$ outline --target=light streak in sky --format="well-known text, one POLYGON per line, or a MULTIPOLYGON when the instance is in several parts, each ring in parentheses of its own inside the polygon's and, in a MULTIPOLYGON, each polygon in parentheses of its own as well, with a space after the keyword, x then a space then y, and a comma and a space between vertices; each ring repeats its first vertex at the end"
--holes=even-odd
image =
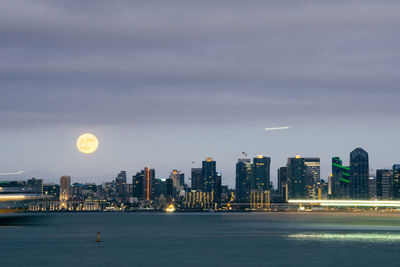
POLYGON ((16 172, 7 172, 9 173, 5 172, 1 173, 0 171, 0 175, 17 175, 22 174, 26 171, 18 171, 16 172))
POLYGON ((284 127, 279 127, 265 128, 265 131, 281 130, 285 130, 291 128, 286 126, 284 127))

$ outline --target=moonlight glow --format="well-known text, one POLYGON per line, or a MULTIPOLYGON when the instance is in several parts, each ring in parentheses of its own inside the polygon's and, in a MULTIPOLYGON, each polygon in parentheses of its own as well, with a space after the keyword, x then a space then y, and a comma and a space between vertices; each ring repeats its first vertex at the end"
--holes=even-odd
POLYGON ((79 137, 76 143, 76 145, 79 151, 85 154, 90 154, 96 151, 98 147, 98 140, 96 136, 87 132, 79 137))

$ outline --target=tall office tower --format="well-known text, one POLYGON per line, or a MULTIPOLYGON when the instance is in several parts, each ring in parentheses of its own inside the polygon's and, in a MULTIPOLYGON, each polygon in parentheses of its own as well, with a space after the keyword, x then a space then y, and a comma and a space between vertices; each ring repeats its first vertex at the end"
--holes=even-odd
POLYGON ((126 171, 122 171, 117 175, 116 180, 116 186, 117 196, 120 198, 124 199, 126 198, 127 186, 127 178, 126 171))
POLYGON ((285 203, 287 200, 287 167, 280 167, 278 170, 278 193, 282 198, 282 199, 285 203))
POLYGON ((332 193, 332 197, 335 199, 347 199, 349 198, 350 172, 349 174, 350 167, 343 166, 340 157, 333 157, 332 160, 332 188, 331 186, 332 193))
POLYGON ((219 171, 216 175, 215 187, 214 200, 217 203, 221 203, 222 189, 222 173, 219 173, 219 171))
POLYGON ((202 190, 201 186, 202 168, 192 168, 191 171, 191 190, 202 190))
POLYGON ((141 172, 135 173, 137 174, 132 177, 132 187, 133 194, 132 196, 138 199, 143 199, 144 193, 143 189, 144 179, 144 174, 142 170, 141 172))
POLYGON ((376 195, 377 199, 382 200, 388 200, 392 199, 392 174, 391 170, 383 169, 381 169, 376 171, 376 195))
POLYGON ((364 200, 369 198, 368 191, 369 167, 369 160, 368 153, 361 148, 357 148, 350 153, 350 198, 357 200, 364 200))
POLYGON ((376 177, 374 176, 370 176, 368 180, 368 195, 370 200, 376 200, 377 198, 377 194, 376 185, 377 187, 376 181, 376 177))
POLYGON ((288 191, 288 199, 307 199, 307 169, 305 163, 305 159, 300 157, 301 156, 297 154, 295 158, 288 158, 287 165, 287 169, 288 191))
POLYGON ((60 198, 61 208, 67 208, 67 206, 66 202, 69 198, 70 193, 71 181, 71 176, 62 176, 60 179, 60 198))
POLYGON ((173 170, 170 175, 169 178, 172 179, 173 183, 173 187, 175 188, 174 192, 178 192, 184 189, 184 175, 181 171, 175 170, 173 170))
POLYGON ((144 176, 143 183, 143 196, 144 200, 152 200, 154 199, 154 195, 153 182, 155 178, 155 170, 148 167, 145 167, 143 171, 144 176))
POLYGON ((392 181, 393 195, 393 199, 396 200, 400 200, 400 164, 395 164, 394 166, 393 164, 392 175, 392 181))
POLYGON ((211 202, 216 202, 221 198, 219 194, 218 196, 217 180, 216 163, 213 159, 208 157, 206 160, 202 162, 202 173, 201 182, 200 180, 202 190, 200 191, 212 193, 211 194, 211 198, 212 196, 211 202))
POLYGON ((318 197, 318 184, 320 184, 320 158, 304 158, 304 163, 306 167, 306 172, 307 192, 307 198, 310 199, 317 199, 318 197))
POLYGON ((251 159, 238 159, 238 161, 236 164, 236 181, 235 185, 236 197, 236 202, 242 203, 246 203, 248 200, 250 193, 250 184, 252 173, 252 166, 250 160, 251 159))
POLYGON ((270 181, 270 168, 271 158, 262 156, 263 155, 259 155, 255 158, 253 158, 253 164, 252 166, 253 172, 251 184, 251 189, 254 190, 260 189, 263 190, 270 190, 271 186, 270 181))
POLYGON ((43 194, 43 179, 39 179, 33 178, 27 180, 27 184, 30 192, 38 194, 43 194))

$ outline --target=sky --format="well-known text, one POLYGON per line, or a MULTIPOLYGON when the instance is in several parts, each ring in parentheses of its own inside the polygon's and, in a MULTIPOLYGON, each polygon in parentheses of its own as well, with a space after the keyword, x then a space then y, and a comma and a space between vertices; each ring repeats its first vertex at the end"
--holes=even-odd
POLYGON ((371 169, 390 168, 395 163, 400 163, 400 104, 400 35, 400 2, 387 0, 309 1, 287 0, 267 1, 100 1, 36 1, 2 0, 0 13, 0 172, 26 171, 23 175, 0 176, 0 180, 23 179, 33 176, 55 183, 61 175, 72 175, 72 181, 95 182, 111 181, 120 170, 127 170, 129 177, 146 166, 155 168, 157 177, 166 178, 173 169, 180 169, 190 178, 190 167, 201 167, 201 161, 210 156, 216 160, 218 170, 223 174, 223 184, 234 185, 235 163, 243 151, 251 157, 261 154, 272 157, 271 176, 276 185, 277 168, 286 164, 287 158, 299 154, 306 157, 321 157, 321 179, 331 174, 330 162, 332 156, 339 156, 348 164, 350 151, 360 146, 369 152, 371 169), (75 146, 76 139, 86 131, 98 136, 100 147, 93 155, 80 154, 75 146), (288 130, 264 131, 265 127, 290 126, 288 130))

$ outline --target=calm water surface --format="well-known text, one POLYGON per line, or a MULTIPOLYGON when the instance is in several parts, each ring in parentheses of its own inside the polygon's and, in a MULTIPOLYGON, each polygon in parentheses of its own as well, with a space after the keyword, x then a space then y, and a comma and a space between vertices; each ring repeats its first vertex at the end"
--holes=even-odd
POLYGON ((268 266, 398 266, 400 262, 400 216, 392 215, 355 214, 275 213, 178 213, 174 214, 152 213, 60 213, 35 215, 33 219, 22 220, 15 223, 0 223, 0 266, 268 266), (101 232, 103 242, 99 243, 95 242, 97 232, 101 232))

